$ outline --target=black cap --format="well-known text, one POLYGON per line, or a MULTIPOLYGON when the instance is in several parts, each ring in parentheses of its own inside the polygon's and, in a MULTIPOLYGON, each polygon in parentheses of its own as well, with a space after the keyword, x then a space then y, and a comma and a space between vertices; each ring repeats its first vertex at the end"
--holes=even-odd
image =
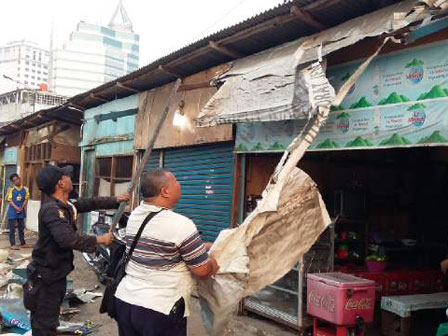
POLYGON ((48 194, 52 192, 54 187, 63 175, 71 176, 73 172, 73 166, 67 166, 62 168, 52 165, 47 165, 41 169, 36 179, 37 184, 39 189, 44 192, 48 194))

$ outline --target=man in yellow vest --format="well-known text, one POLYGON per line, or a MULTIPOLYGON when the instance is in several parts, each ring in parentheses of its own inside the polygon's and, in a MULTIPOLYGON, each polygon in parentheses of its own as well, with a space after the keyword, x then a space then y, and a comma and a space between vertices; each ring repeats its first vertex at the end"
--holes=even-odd
POLYGON ((21 179, 18 174, 15 173, 10 176, 10 181, 14 184, 9 189, 7 195, 7 200, 9 204, 8 211, 9 232, 10 248, 14 250, 19 250, 19 248, 16 244, 15 235, 15 229, 17 225, 18 231, 19 239, 21 247, 31 247, 25 243, 24 233, 26 214, 26 206, 30 196, 28 188, 22 185, 21 179))

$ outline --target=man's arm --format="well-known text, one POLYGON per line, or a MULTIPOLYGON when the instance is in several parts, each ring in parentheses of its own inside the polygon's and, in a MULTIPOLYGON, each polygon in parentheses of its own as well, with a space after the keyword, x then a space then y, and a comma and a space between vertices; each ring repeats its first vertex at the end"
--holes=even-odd
POLYGON ((56 242, 61 248, 77 250, 83 252, 93 253, 95 251, 97 244, 103 244, 107 245, 111 243, 113 235, 109 234, 97 237, 93 236, 82 236, 76 233, 73 228, 69 223, 62 210, 61 210, 56 207, 50 207, 41 214, 41 217, 52 236, 56 242))
POLYGON ((444 259, 441 263, 440 265, 441 267, 442 272, 445 273, 446 273, 446 272, 448 269, 448 259, 444 259))
POLYGON ((202 280, 206 279, 216 274, 219 269, 219 265, 214 257, 210 255, 209 257, 209 261, 201 266, 190 268, 189 269, 191 273, 202 280))
POLYGON ((125 194, 117 197, 108 197, 86 198, 81 198, 73 202, 76 208, 79 213, 88 212, 103 209, 117 209, 121 201, 127 201, 131 198, 129 194, 125 194))
POLYGON ((205 279, 210 277, 216 274, 219 268, 219 267, 214 257, 209 255, 207 251, 207 247, 210 248, 210 244, 204 244, 201 239, 199 234, 196 230, 192 235, 183 241, 179 249, 182 258, 186 264, 190 272, 197 277, 201 279, 205 279))
POLYGON ((30 199, 30 195, 29 190, 27 187, 24 187, 26 192, 25 199, 25 200, 22 206, 22 209, 26 209, 27 204, 29 199, 30 199))

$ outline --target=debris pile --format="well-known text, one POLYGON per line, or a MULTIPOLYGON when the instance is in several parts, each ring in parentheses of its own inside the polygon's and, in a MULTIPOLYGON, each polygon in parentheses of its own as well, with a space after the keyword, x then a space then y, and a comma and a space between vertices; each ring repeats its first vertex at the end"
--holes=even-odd
MULTIPOLYGON (((30 312, 25 309, 23 303, 23 289, 22 285, 26 282, 26 268, 31 258, 31 253, 26 254, 22 253, 11 253, 7 250, 0 249, 0 335, 6 332, 10 335, 31 335, 31 331, 30 312)), ((73 289, 73 281, 67 280, 67 290, 65 298, 61 308, 61 319, 58 333, 82 335, 87 335, 92 333, 101 326, 91 321, 79 322, 70 322, 71 318, 76 314, 80 312, 79 305, 93 302, 97 298, 102 296, 102 293, 98 292, 99 285, 92 289, 73 289)))

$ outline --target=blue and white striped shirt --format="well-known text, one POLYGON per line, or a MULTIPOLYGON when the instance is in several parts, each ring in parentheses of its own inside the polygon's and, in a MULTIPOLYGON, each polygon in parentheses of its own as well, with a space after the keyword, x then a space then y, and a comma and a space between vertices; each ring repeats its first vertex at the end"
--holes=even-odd
MULTIPOLYGON (((188 302, 195 283, 189 269, 203 265, 209 261, 209 256, 194 223, 186 217, 169 210, 165 210, 155 216, 147 225, 134 251, 130 262, 127 268, 127 274, 118 287, 116 297, 125 302, 153 310, 168 315, 176 301, 183 297, 186 303, 185 317, 189 315, 188 302)), ((131 214, 126 231, 127 248, 129 249, 136 234, 145 217, 152 211, 159 211, 160 208, 142 202, 131 214)))

